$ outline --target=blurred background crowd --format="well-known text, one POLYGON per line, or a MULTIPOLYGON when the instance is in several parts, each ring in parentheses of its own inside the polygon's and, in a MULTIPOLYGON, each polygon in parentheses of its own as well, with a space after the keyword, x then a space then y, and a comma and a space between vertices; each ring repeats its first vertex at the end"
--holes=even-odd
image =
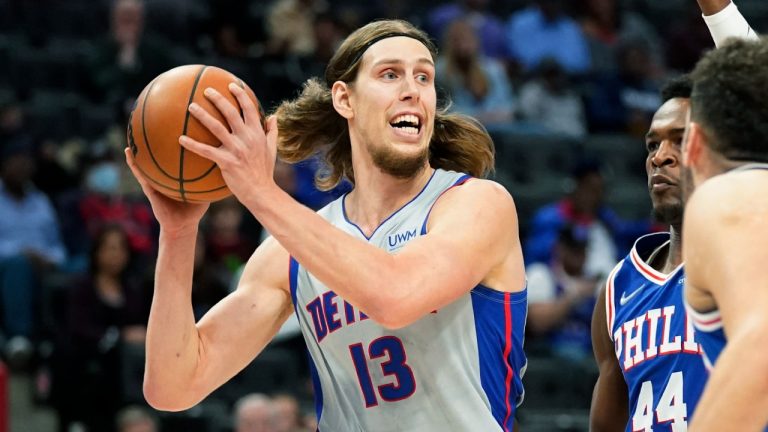
MULTIPOLYGON (((143 350, 158 229, 149 206, 123 161, 126 119, 141 89, 158 74, 177 65, 199 63, 225 67, 248 83, 268 109, 296 94, 305 79, 321 74, 340 41, 354 29, 374 18, 404 18, 428 31, 440 48, 437 77, 440 100, 453 102, 449 109, 478 117, 493 135, 498 158, 494 178, 509 189, 516 201, 530 285, 526 348, 530 360, 525 379, 526 399, 518 418, 525 431, 586 430, 589 401, 597 371, 591 356, 590 319, 598 285, 638 235, 663 228, 652 223, 644 167, 644 137, 652 115, 660 104, 659 87, 667 78, 689 70, 712 43, 694 0, 421 0, 250 0, 0 0, 0 355, 10 371, 11 422, 15 431, 132 431, 292 432, 314 430, 312 394, 303 342, 295 322, 289 321, 260 357, 197 407, 182 413, 158 413, 146 406, 142 396, 143 350)), ((198 242, 192 301, 198 318, 236 286, 240 268, 266 234, 236 200, 230 199, 212 204, 198 242)), ((296 166, 278 165, 277 182, 305 205, 317 209, 347 190, 346 184, 330 192, 318 192, 311 183, 319 162, 313 160, 296 166)), ((768 4, 762 0, 739 0, 739 8, 758 32, 768 26, 768 4)))

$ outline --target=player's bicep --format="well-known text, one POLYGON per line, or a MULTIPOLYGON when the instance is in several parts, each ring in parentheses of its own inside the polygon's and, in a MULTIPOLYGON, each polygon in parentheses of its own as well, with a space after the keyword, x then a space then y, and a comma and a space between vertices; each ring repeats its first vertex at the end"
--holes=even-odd
POLYGON ((595 386, 590 413, 591 431, 622 431, 626 427, 628 416, 628 400, 626 383, 619 365, 614 353, 614 343, 609 336, 606 309, 606 290, 604 285, 600 291, 593 315, 591 331, 595 358, 599 368, 599 376, 595 386))
POLYGON ((199 322, 201 359, 205 378, 203 382, 213 383, 215 388, 233 376, 244 367, 258 354, 277 332, 293 310, 288 284, 289 260, 288 253, 275 241, 270 239, 259 247, 247 263, 242 275, 237 289, 212 308, 199 322))

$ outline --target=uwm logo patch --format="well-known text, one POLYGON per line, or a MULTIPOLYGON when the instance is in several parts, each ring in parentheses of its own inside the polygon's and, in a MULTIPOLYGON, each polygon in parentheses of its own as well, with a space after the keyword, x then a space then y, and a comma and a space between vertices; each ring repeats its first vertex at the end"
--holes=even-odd
POLYGON ((415 228, 408 231, 392 234, 388 236, 388 246, 390 251, 402 247, 406 243, 417 236, 417 229, 415 228))

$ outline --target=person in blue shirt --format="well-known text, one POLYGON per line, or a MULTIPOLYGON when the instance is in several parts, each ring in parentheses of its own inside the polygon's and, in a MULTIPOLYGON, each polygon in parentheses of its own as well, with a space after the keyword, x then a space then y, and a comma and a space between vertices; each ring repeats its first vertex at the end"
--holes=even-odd
POLYGON ((66 254, 59 231, 57 217, 48 197, 37 189, 30 181, 34 171, 33 145, 25 140, 19 140, 3 144, 0 154, 0 302, 3 311, 2 330, 8 341, 5 347, 6 355, 12 359, 17 357, 21 363, 32 351, 30 340, 35 330, 35 300, 41 271, 55 267, 65 262, 66 254))

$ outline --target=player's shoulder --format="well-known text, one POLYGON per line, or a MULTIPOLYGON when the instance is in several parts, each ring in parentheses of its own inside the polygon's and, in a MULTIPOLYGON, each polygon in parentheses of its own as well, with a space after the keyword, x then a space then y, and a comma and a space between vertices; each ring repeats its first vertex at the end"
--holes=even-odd
POLYGON ((685 215, 685 225, 691 224, 701 229, 705 229, 712 224, 737 224, 758 214, 768 214, 768 194, 764 193, 768 185, 768 170, 745 170, 730 172, 715 176, 707 180, 697 187, 687 201, 685 215))
POLYGON ((479 223, 493 226, 500 229, 505 229, 509 227, 516 227, 517 219, 517 211, 510 193, 501 185, 491 180, 471 178, 464 182, 448 189, 438 198, 432 210, 430 220, 451 220, 464 224, 470 218, 473 224, 479 223))
POLYGON ((514 201, 511 195, 504 186, 492 180, 476 178, 472 177, 463 182, 460 187, 455 187, 447 190, 444 196, 459 201, 464 201, 484 204, 490 206, 514 206, 514 201))

